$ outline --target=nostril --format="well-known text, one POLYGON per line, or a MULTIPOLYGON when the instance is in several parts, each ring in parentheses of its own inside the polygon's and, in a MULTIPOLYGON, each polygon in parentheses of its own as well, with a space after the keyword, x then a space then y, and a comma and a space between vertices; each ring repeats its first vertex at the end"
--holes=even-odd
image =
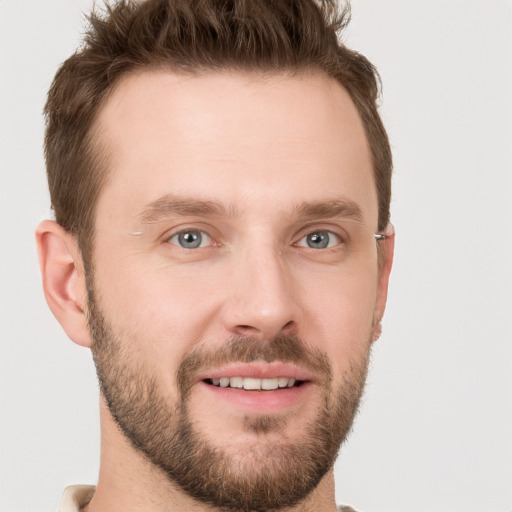
POLYGON ((293 321, 289 321, 283 326, 282 330, 289 330, 294 327, 294 323, 293 321))
POLYGON ((235 329, 236 334, 249 337, 256 336, 256 338, 259 334, 259 330, 255 327, 250 325, 242 324, 241 325, 237 325, 235 329))
POLYGON ((260 339, 270 339, 277 335, 294 335, 297 327, 296 321, 291 320, 287 322, 279 328, 277 325, 273 326, 262 326, 260 329, 256 326, 248 324, 241 324, 237 325, 231 330, 239 336, 248 337, 254 337, 260 339))

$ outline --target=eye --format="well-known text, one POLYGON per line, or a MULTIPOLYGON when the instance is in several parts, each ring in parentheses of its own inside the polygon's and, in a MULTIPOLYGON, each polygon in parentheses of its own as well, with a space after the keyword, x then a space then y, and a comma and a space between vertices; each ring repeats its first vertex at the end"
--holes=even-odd
POLYGON ((212 240, 210 236, 205 232, 200 230, 188 229, 179 232, 171 236, 168 240, 168 242, 174 245, 187 249, 195 249, 199 248, 206 247, 212 244, 212 240))
POLYGON ((306 247, 316 249, 323 249, 335 247, 341 243, 341 238, 337 235, 331 231, 323 230, 310 232, 299 241, 296 245, 302 247, 306 247))

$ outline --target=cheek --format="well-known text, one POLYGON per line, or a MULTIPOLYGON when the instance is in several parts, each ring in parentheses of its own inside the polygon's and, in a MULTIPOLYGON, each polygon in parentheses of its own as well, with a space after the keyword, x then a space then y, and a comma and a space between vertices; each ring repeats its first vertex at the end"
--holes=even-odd
POLYGON ((218 288, 216 283, 197 278, 197 272, 160 266, 125 261, 109 267, 105 265, 96 271, 96 286, 98 290, 98 299, 105 317, 117 332, 123 333, 123 339, 129 338, 135 347, 140 357, 150 362, 153 367, 162 366, 174 368, 191 346, 204 337, 204 329, 209 325, 216 309, 210 291, 218 288))
MULTIPOLYGON (((127 255, 123 260, 113 261, 112 254, 97 258, 104 263, 96 272, 96 284, 100 293, 99 300, 105 316, 113 327, 133 339, 139 353, 153 365, 175 368, 183 356, 196 344, 209 339, 219 341, 226 337, 220 321, 220 312, 236 284, 231 282, 232 266, 224 263, 208 264, 170 265, 157 258, 144 258, 139 255, 127 255)), ((316 346, 330 357, 335 367, 342 366, 352 352, 359 353, 366 349, 370 335, 376 296, 377 264, 348 269, 332 266, 304 264, 290 267, 288 298, 296 303, 300 312, 298 323, 298 334, 307 342, 316 346)))
POLYGON ((308 285, 308 293, 303 294, 307 301, 303 306, 305 338, 313 343, 318 343, 319 347, 326 352, 335 368, 342 371, 350 366, 350 362, 366 353, 369 347, 372 330, 377 288, 377 271, 371 267, 361 272, 345 273, 334 273, 321 281, 316 280, 314 287, 308 285))

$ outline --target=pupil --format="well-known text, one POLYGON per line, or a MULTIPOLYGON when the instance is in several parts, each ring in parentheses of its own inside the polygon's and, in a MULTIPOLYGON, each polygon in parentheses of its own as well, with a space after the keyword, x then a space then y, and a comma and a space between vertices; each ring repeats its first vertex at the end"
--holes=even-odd
POLYGON ((309 247, 316 248, 326 248, 329 243, 329 238, 328 233, 324 231, 325 232, 318 232, 308 235, 307 240, 309 247))
POLYGON ((198 248, 201 244, 202 238, 200 233, 196 231, 191 232, 187 232, 180 234, 179 239, 180 244, 185 248, 198 248))

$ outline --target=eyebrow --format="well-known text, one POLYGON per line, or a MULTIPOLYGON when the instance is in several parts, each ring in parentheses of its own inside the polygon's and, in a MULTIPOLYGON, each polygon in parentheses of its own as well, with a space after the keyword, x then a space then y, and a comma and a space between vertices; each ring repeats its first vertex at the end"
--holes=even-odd
POLYGON ((151 202, 145 207, 140 216, 141 223, 154 223, 166 218, 173 216, 199 216, 203 215, 212 216, 223 216, 232 217, 236 216, 237 210, 233 207, 227 208, 222 204, 216 201, 198 199, 191 197, 184 197, 171 194, 168 194, 158 199, 151 202))
MULTIPOLYGON (((235 205, 225 205, 217 201, 200 199, 192 197, 186 197, 172 194, 168 194, 147 204, 140 215, 141 223, 154 223, 173 216, 211 216, 236 217, 239 212, 235 205)), ((342 217, 361 222, 363 221, 362 210, 356 202, 343 197, 338 197, 331 199, 303 202, 297 204, 288 212, 288 216, 302 220, 325 218, 342 217)))
POLYGON ((360 206, 355 202, 346 198, 336 198, 334 199, 322 200, 302 203, 296 206, 293 211, 295 215, 301 219, 309 219, 343 217, 359 222, 363 222, 363 215, 360 206))

